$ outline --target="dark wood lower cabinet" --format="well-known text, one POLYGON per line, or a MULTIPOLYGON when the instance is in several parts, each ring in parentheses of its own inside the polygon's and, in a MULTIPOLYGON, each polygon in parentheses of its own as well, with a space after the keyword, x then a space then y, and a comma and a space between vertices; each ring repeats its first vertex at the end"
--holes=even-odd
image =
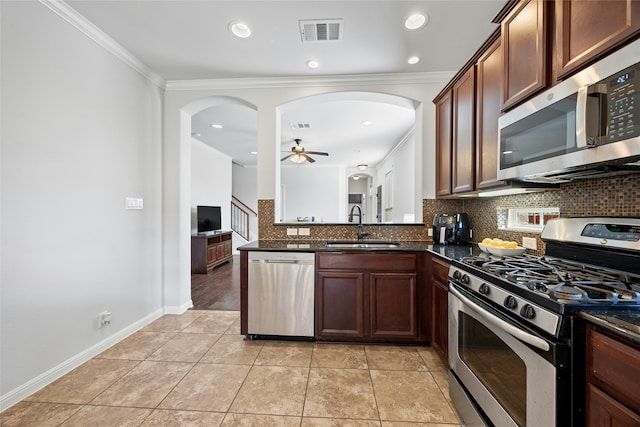
POLYGON ((586 377, 587 381, 586 396, 586 426, 591 427, 601 426, 614 427, 635 427, 640 426, 640 395, 636 392, 640 382, 640 346, 636 343, 619 338, 588 323, 586 331, 586 377))
POLYGON ((364 274, 355 272, 319 272, 317 276, 316 295, 316 318, 315 329, 316 337, 360 339, 365 337, 364 322, 364 274))
POLYGON ((370 273, 369 277, 370 323, 371 327, 370 334, 372 338, 387 339, 396 339, 401 338, 413 340, 417 338, 416 288, 416 273, 370 273))
POLYGON ((432 282, 432 340, 431 345, 447 364, 448 362, 448 277, 449 263, 433 256, 431 260, 432 282))
POLYGON ((317 339, 342 341, 419 342, 419 336, 417 255, 404 253, 398 254, 381 253, 371 254, 332 254, 317 254, 317 264, 315 330, 317 339))

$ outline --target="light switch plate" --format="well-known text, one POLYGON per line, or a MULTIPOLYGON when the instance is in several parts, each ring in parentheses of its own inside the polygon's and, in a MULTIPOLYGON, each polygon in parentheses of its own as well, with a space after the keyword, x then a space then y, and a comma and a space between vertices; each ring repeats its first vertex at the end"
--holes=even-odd
POLYGON ((142 210, 144 209, 143 198, 130 197, 126 197, 125 202, 125 209, 128 210, 142 210))
POLYGON ((522 240, 522 246, 529 249, 536 250, 537 248, 537 243, 535 238, 527 237, 523 237, 522 240))
POLYGON ((299 235, 308 236, 310 235, 310 229, 308 228, 300 228, 299 227, 298 232, 299 235))
POLYGON ((289 236, 293 236, 298 235, 298 229, 296 228, 287 228, 287 235, 289 236))

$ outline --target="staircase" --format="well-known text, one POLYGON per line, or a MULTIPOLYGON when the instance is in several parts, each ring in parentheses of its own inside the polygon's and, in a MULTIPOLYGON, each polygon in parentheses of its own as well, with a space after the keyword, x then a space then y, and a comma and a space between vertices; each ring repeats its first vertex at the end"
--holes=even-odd
MULTIPOLYGON (((231 207, 231 229, 248 242, 255 238, 258 231, 251 232, 251 226, 254 222, 257 226, 257 213, 250 208, 245 204, 234 196, 232 196, 231 207)), ((253 227, 256 231, 258 227, 253 227)))

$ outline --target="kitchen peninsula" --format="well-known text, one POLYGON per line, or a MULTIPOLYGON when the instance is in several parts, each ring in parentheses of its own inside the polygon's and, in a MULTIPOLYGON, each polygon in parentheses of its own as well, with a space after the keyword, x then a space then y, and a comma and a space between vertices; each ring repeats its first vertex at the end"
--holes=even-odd
MULTIPOLYGON (((249 271, 250 253, 314 253, 314 334, 304 338, 331 341, 376 342, 430 344, 434 326, 433 311, 432 260, 437 257, 440 263, 479 253, 477 247, 470 245, 435 245, 427 242, 407 241, 398 242, 384 241, 350 241, 349 243, 362 247, 345 247, 347 242, 334 242, 334 246, 328 246, 326 241, 313 241, 261 240, 240 247, 241 275, 241 334, 254 337, 249 325, 251 281, 249 271)), ((271 299, 265 299, 264 304, 277 304, 271 299)), ((298 277, 294 274, 286 277, 298 277)))

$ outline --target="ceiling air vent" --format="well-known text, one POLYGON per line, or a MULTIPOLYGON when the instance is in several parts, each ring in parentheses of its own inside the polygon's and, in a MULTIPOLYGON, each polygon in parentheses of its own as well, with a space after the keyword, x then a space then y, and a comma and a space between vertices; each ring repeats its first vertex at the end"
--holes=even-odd
POLYGON ((311 127, 309 123, 294 123, 290 122, 289 124, 290 128, 295 129, 308 129, 311 127))
POLYGON ((342 40, 343 26, 343 19, 331 19, 329 20, 303 20, 299 21, 300 26, 301 38, 303 43, 316 42, 330 42, 342 40))

